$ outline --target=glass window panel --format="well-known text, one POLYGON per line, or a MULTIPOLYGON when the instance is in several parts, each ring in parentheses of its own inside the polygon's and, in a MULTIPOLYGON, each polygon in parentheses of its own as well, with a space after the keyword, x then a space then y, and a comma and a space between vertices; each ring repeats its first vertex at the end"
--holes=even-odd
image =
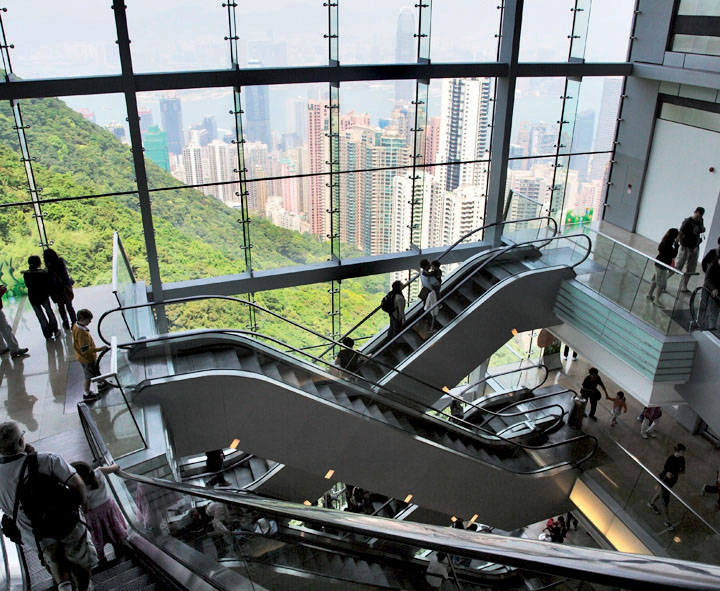
POLYGON ((572 0, 536 0, 524 4, 523 11, 521 36, 519 54, 519 61, 534 62, 549 61, 553 62, 564 61, 568 60, 573 19, 572 9, 576 3, 572 0))
POLYGON ((308 2, 301 0, 272 0, 264 3, 250 2, 239 2, 236 11, 240 50, 241 67, 245 67, 245 62, 251 66, 276 67, 328 64, 328 40, 323 36, 327 34, 328 20, 327 8, 320 2, 308 2))
POLYGON ((37 183, 42 189, 42 199, 59 198, 136 190, 135 176, 128 136, 125 103, 121 94, 76 97, 32 99, 20 101, 31 156, 38 159, 34 166, 37 183))
POLYGON ((567 173, 562 220, 563 224, 588 223, 600 218, 600 213, 605 196, 606 182, 609 171, 611 154, 606 153, 583 156, 571 156, 567 173))
POLYGON ((42 15, 38 15, 39 3, 22 0, 9 0, 2 5, 8 9, 2 18, 9 43, 15 46, 10 52, 14 73, 21 78, 61 77, 112 74, 118 74, 121 70, 116 39, 114 16, 109 4, 90 0, 73 0, 64 3, 54 2, 43 2, 41 8, 42 15))
POLYGON ((418 8, 404 0, 348 0, 343 3, 339 13, 339 52, 341 64, 376 63, 413 63, 417 61, 417 39, 413 36, 417 33, 418 23, 418 8))
POLYGON ((530 78, 517 80, 511 137, 510 157, 555 155, 557 145, 559 124, 562 112, 563 95, 565 86, 565 78, 530 78))
MULTIPOLYGON (((406 251, 410 246, 411 201, 413 188, 411 167, 398 169, 339 174, 341 256, 346 259, 369 254, 382 254, 406 251)), ((369 150, 382 151, 386 148, 370 146, 369 150)))
POLYGON ((680 0, 678 11, 677 15, 719 16, 720 16, 720 5, 714 0, 680 0))
MULTIPOLYGON (((27 257, 33 254, 41 254, 39 235, 31 206, 14 206, 0 209, 2 220, 0 227, 0 243, 2 247, 0 254, 0 282, 8 288, 8 292, 2 297, 4 305, 13 302, 15 298, 26 295, 27 291, 21 271, 27 268, 27 257)), ((9 203, 26 199, 26 184, 24 171, 21 164, 7 159, 8 154, 5 146, 0 146, 0 154, 3 170, 3 189, 0 193, 0 203, 9 203)))
POLYGON ((720 113, 715 113, 708 111, 681 106, 668 103, 664 103, 661 108, 660 118, 713 131, 720 132, 720 113))
MULTIPOLYGON (((488 161, 492 132, 493 103, 495 78, 455 78, 431 80, 428 101, 428 121, 426 129, 426 163, 488 161)), ((459 177, 447 177, 445 184, 447 190, 451 190, 463 184, 482 184, 480 167, 469 164, 463 166, 440 170, 435 167, 436 174, 446 175, 451 172, 459 177)))
POLYGON ((592 2, 585 52, 585 61, 626 61, 635 5, 635 0, 604 0, 600 2, 592 2))
POLYGON ((145 2, 141 0, 127 0, 127 17, 134 71, 139 72, 175 71, 228 68, 230 64, 230 51, 228 43, 225 39, 229 35, 228 20, 228 10, 221 2, 201 3, 196 0, 178 0, 171 3, 145 2))
POLYGON ((581 83, 572 143, 572 152, 611 151, 613 147, 623 82, 623 78, 615 77, 602 78, 584 77, 581 83))
MULTIPOLYGON (((343 335, 347 333, 368 314, 379 305, 382 298, 390 289, 392 282, 398 278, 404 282, 409 278, 407 272, 382 274, 343 280, 341 286, 341 331, 343 335)), ((350 333, 352 337, 356 341, 355 348, 362 349, 366 342, 380 330, 387 326, 388 318, 386 313, 379 311, 350 333)), ((416 295, 418 290, 414 289, 413 299, 416 295)))
MULTIPOLYGON (((404 140, 405 145, 412 146, 412 132, 415 122, 413 101, 415 100, 416 84, 415 80, 383 81, 342 83, 340 87, 340 124, 339 128, 341 132, 358 127, 384 131, 386 135, 393 133, 404 140)), ((345 136, 341 135, 341 145, 345 136)))
MULTIPOLYGON (((219 183, 236 179, 237 157, 235 126, 233 92, 231 88, 218 88, 138 93, 137 97, 149 187, 153 189, 184 185, 197 185, 205 183, 219 183)), ((235 202, 234 190, 228 184, 226 190, 221 187, 204 191, 228 202, 235 202)))
POLYGON ((499 3, 485 2, 478 2, 474 0, 445 0, 433 4, 432 24, 431 57, 433 62, 465 62, 478 61, 483 62, 496 61, 499 40, 501 9, 499 3))
MULTIPOLYGON (((507 181, 507 190, 513 190, 513 196, 507 218, 511 220, 517 220, 547 215, 553 191, 554 169, 555 158, 531 158, 529 159, 518 159, 509 161, 507 181)), ((518 226, 508 226, 508 232, 518 231, 524 228, 518 226)))
MULTIPOLYGON (((53 202, 42 205, 47 236, 58 253, 66 259, 69 271, 75 282, 76 287, 111 284, 112 277, 113 233, 118 231, 137 280, 150 282, 138 197, 134 195, 53 202)), ((156 240, 164 238, 164 233, 158 235, 156 226, 156 240)))
POLYGON ((151 198, 158 258, 162 282, 169 282, 245 272, 245 268, 241 226, 238 222, 241 216, 239 211, 227 205, 215 197, 192 188, 179 188, 153 192, 151 198))
POLYGON ((720 55, 720 37, 699 35, 694 35, 674 34, 672 47, 673 51, 699 54, 704 55, 720 55))
POLYGON ((326 211, 329 207, 328 175, 319 175, 310 177, 292 177, 248 183, 248 203, 253 220, 250 228, 254 271, 326 261, 330 254, 330 244, 325 237, 330 233, 329 218, 326 211), (312 226, 311 218, 312 211, 319 213, 320 226, 312 226))
MULTIPOLYGON (((256 302, 269 310, 296 322, 322 335, 331 335, 331 316, 330 283, 320 283, 255 293, 256 302)), ((259 333, 271 336, 292 347, 305 347, 317 345, 327 345, 327 341, 307 331, 294 326, 263 312, 258 312, 256 318, 259 333)), ((326 349, 322 348, 308 350, 312 354, 318 354, 326 349)), ((267 344, 282 349, 282 345, 269 340, 267 344)))

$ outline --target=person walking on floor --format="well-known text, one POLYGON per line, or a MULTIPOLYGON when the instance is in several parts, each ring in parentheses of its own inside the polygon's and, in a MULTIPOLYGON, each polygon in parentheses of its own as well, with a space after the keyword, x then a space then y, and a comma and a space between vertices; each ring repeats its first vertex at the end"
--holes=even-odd
POLYGON ((381 307, 389 316, 390 324, 388 332, 388 341, 391 341, 396 335, 400 333, 405 323, 405 311, 406 301, 402 292, 403 288, 403 284, 399 280, 392 283, 392 289, 382 300, 381 307))
POLYGON ((589 369, 588 374, 582 382, 580 393, 581 397, 590 403, 590 411, 587 416, 597 422, 596 414, 597 403, 601 397, 598 387, 602 388, 607 398, 608 396, 607 391, 599 375, 599 370, 593 367, 589 369))
POLYGON ((27 446, 24 439, 24 433, 14 421, 0 423, 0 508, 5 515, 3 519, 3 531, 10 530, 10 523, 15 526, 14 532, 16 543, 27 545, 36 544, 39 553, 57 585, 58 591, 87 590, 90 585, 91 570, 97 563, 96 550, 90 538, 87 527, 80 521, 79 506, 87 502, 84 482, 63 458, 53 453, 35 453, 31 446, 27 446))
POLYGON ((0 284, 0 355, 10 352, 13 358, 24 356, 28 352, 28 348, 21 348, 18 343, 10 325, 3 310, 2 298, 7 292, 7 288, 4 284, 0 284))
POLYGON ((659 486, 658 490, 648 504, 655 514, 660 515, 660 512, 655 504, 662 495, 663 500, 665 517, 664 527, 672 528, 672 524, 669 518, 668 505, 669 507, 670 494, 669 489, 673 488, 677 482, 680 474, 685 472, 686 466, 684 455, 686 447, 681 443, 676 443, 673 454, 668 457, 662 471, 658 476, 661 482, 664 486, 659 486))
POLYGON ((23 272, 23 275, 28 294, 28 299, 39 321, 43 334, 47 340, 53 339, 59 332, 58 324, 50 302, 50 296, 53 284, 52 279, 46 270, 41 269, 41 260, 39 256, 32 255, 28 259, 28 270, 23 272))
POLYGON ((699 246, 702 239, 702 235, 705 231, 703 220, 703 216, 706 210, 702 207, 697 207, 694 211, 692 216, 685 219, 679 228, 678 242, 680 246, 679 251, 679 255, 676 261, 676 269, 685 272, 680 282, 679 292, 689 293, 688 284, 690 277, 696 270, 699 252, 699 246))
POLYGON ((655 438, 656 436, 654 432, 657 423, 663 412, 659 406, 653 407, 644 407, 642 414, 641 435, 644 439, 655 438))
POLYGON ((615 397, 613 397, 606 395, 607 399, 613 402, 613 407, 611 412, 613 416, 611 423, 611 426, 615 426, 618 422, 618 418, 622 412, 627 413, 627 403, 625 397, 624 392, 618 391, 615 397))
MULTIPOLYGON (((84 400, 89 402, 97 399, 99 395, 91 393, 91 382, 92 378, 100 376, 100 372, 97 361, 97 353, 107 350, 107 346, 96 347, 92 335, 90 334, 89 325, 94 317, 88 309, 80 309, 77 315, 77 320, 72 329, 73 343, 76 359, 82 364, 84 375, 84 400)), ((106 382, 98 382, 98 389, 105 389, 110 385, 106 382)))
POLYGON ((110 496, 106 481, 106 475, 117 472, 120 468, 117 464, 102 466, 94 470, 85 462, 78 461, 71 464, 85 484, 87 501, 83 507, 83 511, 100 561, 105 562, 104 548, 106 544, 112 544, 116 557, 122 554, 123 543, 127 538, 127 524, 115 500, 110 496))
POLYGON ((64 329, 69 330, 76 321, 76 313, 72 305, 74 297, 73 287, 74 281, 70 276, 68 272, 65 260, 59 256, 53 249, 48 248, 43 253, 43 257, 45 266, 53 281, 51 296, 52 300, 57 304, 62 321, 64 329))
POLYGON ((658 246, 658 253, 656 260, 661 264, 655 263, 655 272, 650 284, 650 290, 646 297, 650 301, 660 308, 664 308, 659 297, 666 291, 668 275, 670 270, 668 267, 672 266, 672 262, 678 254, 679 246, 677 242, 680 231, 676 228, 671 228, 665 233, 658 246), (654 293, 657 287, 657 294, 654 293))
POLYGON ((718 315, 720 312, 720 237, 718 237, 718 246, 708 252, 702 260, 701 267, 704 273, 704 286, 707 291, 702 291, 700 306, 700 328, 708 330, 714 330, 718 328, 718 315))

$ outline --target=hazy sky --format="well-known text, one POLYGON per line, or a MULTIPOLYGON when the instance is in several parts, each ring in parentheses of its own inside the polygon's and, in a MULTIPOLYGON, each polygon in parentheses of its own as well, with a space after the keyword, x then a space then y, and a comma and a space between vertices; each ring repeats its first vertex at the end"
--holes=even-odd
MULTIPOLYGON (((6 0, 8 12, 1 14, 9 42, 16 46, 11 55, 15 72, 22 78, 117 74, 120 69, 110 0, 66 0, 62 3, 45 0, 6 0)), ((126 0, 134 68, 137 72, 223 68, 229 66, 227 9, 222 7, 222 0, 126 0)), ((314 65, 327 63, 327 11, 321 0, 238 0, 237 17, 241 56, 248 56, 248 47, 259 42, 285 45, 286 51, 267 55, 265 66, 284 65, 276 61, 287 55, 287 65, 314 65)), ((495 60, 499 19, 498 0, 437 0, 433 3, 431 59, 435 61, 495 60)), ((402 7, 410 7, 417 19, 416 1, 403 0, 339 0, 339 42, 341 63, 386 63, 394 61, 396 20, 402 7)), ((566 61, 571 24, 573 0, 526 0, 520 54, 522 61, 566 61)), ((592 5, 586 55, 588 61, 623 61, 625 56, 634 0, 596 0, 592 5)), ((555 119, 560 88, 562 92, 562 80, 520 80, 516 109, 518 117, 535 116, 536 120, 555 119)), ((388 115, 393 101, 393 82, 341 85, 341 110, 369 111, 374 119, 388 115)), ((229 88, 181 92, 185 127, 209 114, 216 116, 220 127, 230 127, 232 122, 226 112, 233 106, 229 88)), ((99 124, 126 119, 123 96, 69 97, 66 102, 75 108, 86 107, 95 111, 99 124)), ((307 96, 308 85, 271 89, 272 128, 285 131, 285 102, 289 96, 307 96)), ((602 80, 584 79, 579 110, 599 108, 602 80)), ((429 108, 431 116, 439 110, 440 81, 432 81, 429 108)), ((139 95, 139 104, 157 109, 159 94, 139 95)))

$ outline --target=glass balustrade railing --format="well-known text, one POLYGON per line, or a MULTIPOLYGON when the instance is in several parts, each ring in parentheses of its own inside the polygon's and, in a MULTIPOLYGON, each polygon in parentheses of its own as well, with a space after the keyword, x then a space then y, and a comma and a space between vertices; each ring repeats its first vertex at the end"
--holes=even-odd
MULTIPOLYGON (((664 485, 657 474, 642 464, 639 459, 616 442, 617 449, 605 450, 612 455, 612 461, 591 470, 587 473, 615 503, 617 507, 633 520, 650 538, 656 547, 668 556, 678 559, 720 564, 720 532, 704 519, 673 490, 664 485), (649 503, 654 499, 656 511, 649 503), (668 499, 666 515, 664 498, 668 499)), ((615 525, 609 521, 604 527, 610 531, 615 525)), ((623 518, 614 514, 611 518, 621 523, 623 518)))
POLYGON ((563 232, 574 233, 583 232, 592 239, 592 251, 586 265, 578 271, 577 280, 665 335, 678 335, 687 333, 690 321, 689 304, 689 294, 679 290, 683 273, 673 267, 657 261, 652 257, 618 241, 588 226, 582 224, 563 227, 563 232), (653 297, 649 297, 652 285, 657 284, 653 297), (665 283, 664 289, 659 289, 665 283))
POLYGON ((104 441, 114 457, 120 458, 146 448, 144 410, 142 406, 133 402, 129 392, 136 381, 132 375, 127 356, 127 351, 118 348, 116 337, 112 337, 110 348, 105 355, 110 357, 110 371, 93 381, 105 380, 116 386, 105 392, 101 398, 90 405, 89 410, 95 423, 102 434, 104 441))
MULTIPOLYGON (((720 568, 705 564, 551 543, 369 516, 315 507, 310 499, 304 506, 250 494, 210 489, 121 472, 109 478, 111 488, 133 530, 218 589, 291 588, 299 584, 340 585, 345 589, 389 588, 406 589, 426 588, 429 563, 439 559, 443 568, 438 569, 451 588, 501 587, 526 586, 530 580, 534 589, 597 589, 606 584, 615 589, 712 589, 720 576, 720 568), (501 569, 496 577, 487 562, 512 565, 516 570, 501 569)), ((84 404, 79 404, 80 416, 94 456, 103 464, 114 461, 84 404)))
POLYGON ((720 338, 720 297, 714 297, 711 291, 704 286, 700 286, 693 291, 690 301, 690 309, 692 320, 692 327, 704 331, 708 331, 720 338))

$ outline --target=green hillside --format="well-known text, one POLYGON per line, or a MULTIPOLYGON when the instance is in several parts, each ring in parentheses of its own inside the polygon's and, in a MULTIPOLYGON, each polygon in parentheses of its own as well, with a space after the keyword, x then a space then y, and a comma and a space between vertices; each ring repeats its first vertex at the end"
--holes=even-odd
MULTIPOLYGON (((130 150, 109 132, 87 120, 57 99, 34 99, 21 102, 37 181, 44 199, 134 190, 134 173, 130 150)), ((161 274, 164 282, 239 273, 245 270, 239 214, 216 199, 188 187, 152 193, 152 209, 161 274)), ((136 194, 43 204, 47 233, 54 246, 67 260, 77 286, 108 284, 111 278, 112 232, 118 230, 138 278, 149 280, 138 200, 136 194)), ((251 220, 254 270, 277 268, 327 260, 329 247, 313 237, 281 229, 262 219, 251 220)), ((330 331, 328 285, 322 284, 257 294, 257 302, 326 334, 330 331)), ((39 251, 31 208, 4 208, 0 217, 3 279, 25 267, 26 256, 39 251)), ((0 204, 28 200, 27 184, 9 106, 0 107, 0 204)), ((192 303, 168 312, 176 327, 245 327, 246 313, 236 305, 212 303, 192 303)), ((347 281, 343 286, 343 326, 349 326, 375 306, 386 289, 387 277, 372 277, 347 281)), ((316 343, 314 337, 289 330, 278 321, 260 317, 260 330, 299 346, 316 343)), ((150 187, 180 187, 180 182, 150 161, 146 160, 150 187)), ((352 256, 349 248, 343 247, 344 256, 352 256)), ((373 330, 385 320, 378 317, 373 330)))

